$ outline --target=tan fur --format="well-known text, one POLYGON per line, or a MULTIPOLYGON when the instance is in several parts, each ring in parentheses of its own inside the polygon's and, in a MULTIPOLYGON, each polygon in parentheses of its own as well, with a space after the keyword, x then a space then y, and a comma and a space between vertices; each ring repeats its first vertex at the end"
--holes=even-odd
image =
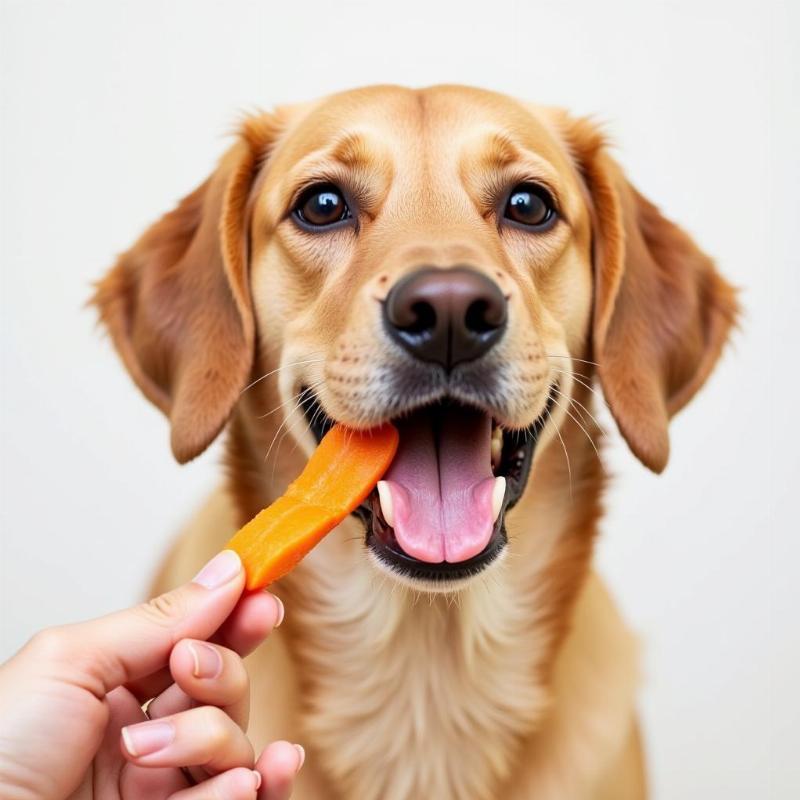
POLYGON ((595 366, 615 419, 633 451, 650 468, 661 471, 668 457, 667 419, 689 400, 713 367, 735 316, 734 294, 691 240, 631 187, 609 155, 599 132, 584 120, 464 86, 419 90, 373 87, 251 118, 215 175, 142 237, 99 285, 96 301, 127 366, 146 395, 171 416, 173 452, 182 461, 202 450, 229 416, 226 459, 229 480, 182 534, 158 577, 156 591, 188 578, 244 522, 281 492, 314 444, 296 404, 297 386, 312 385, 329 415, 350 425, 367 426, 391 416, 392 378, 398 362, 381 331, 378 304, 398 278, 419 265, 468 263, 495 279, 509 299, 511 325, 493 355, 503 367, 494 415, 506 427, 526 427, 542 412, 553 379, 560 381, 556 408, 541 437, 527 491, 507 520, 510 542, 501 560, 457 590, 434 594, 400 583, 370 560, 360 524, 349 518, 275 589, 288 606, 285 624, 250 660, 253 689, 252 737, 259 746, 278 736, 302 742, 309 752, 295 797, 337 800, 644 798, 646 789, 635 707, 637 648, 590 566, 604 480, 599 458, 600 432, 592 416, 595 366), (315 237, 298 231, 286 214, 301 188, 322 179, 339 183, 358 201, 358 226, 315 237), (505 187, 533 178, 551 187, 566 221, 536 236, 498 227, 496 201, 505 187))

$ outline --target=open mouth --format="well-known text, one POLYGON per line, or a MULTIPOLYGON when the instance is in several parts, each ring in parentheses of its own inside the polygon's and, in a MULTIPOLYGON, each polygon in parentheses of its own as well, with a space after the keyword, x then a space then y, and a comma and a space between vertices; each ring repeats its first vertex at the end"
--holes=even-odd
MULTIPOLYGON (((555 390, 551 387, 546 407, 534 423, 523 431, 504 431, 485 410, 448 400, 425 406, 393 421, 400 434, 400 445, 388 472, 356 513, 365 523, 367 544, 378 559, 401 576, 429 581, 458 581, 480 572, 499 556, 507 542, 504 514, 517 503, 527 484, 536 444, 554 405, 555 390)), ((318 442, 333 424, 311 391, 303 390, 303 409, 310 427, 318 442)))

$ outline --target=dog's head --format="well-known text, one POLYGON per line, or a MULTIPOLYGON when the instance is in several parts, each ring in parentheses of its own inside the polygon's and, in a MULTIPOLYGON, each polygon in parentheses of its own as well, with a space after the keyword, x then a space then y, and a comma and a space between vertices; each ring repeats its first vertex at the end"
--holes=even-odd
POLYGON ((574 396, 596 374, 623 437, 644 465, 661 472, 669 458, 668 419, 690 399, 711 372, 737 311, 734 293, 691 239, 630 185, 591 124, 554 109, 533 107, 493 93, 455 86, 419 90, 377 86, 250 118, 212 176, 144 234, 99 285, 95 301, 136 384, 171 420, 173 452, 182 463, 200 453, 223 428, 247 384, 264 378, 278 387, 282 421, 308 449, 334 420, 359 428, 393 419, 402 434, 396 461, 361 513, 367 524, 367 542, 378 563, 415 580, 463 579, 492 562, 505 547, 504 515, 525 493, 534 453, 548 448, 567 419, 574 396))

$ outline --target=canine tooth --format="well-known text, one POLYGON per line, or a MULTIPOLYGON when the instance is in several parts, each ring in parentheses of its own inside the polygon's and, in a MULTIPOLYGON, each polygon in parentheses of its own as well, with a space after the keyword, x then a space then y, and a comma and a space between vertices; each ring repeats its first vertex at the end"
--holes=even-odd
POLYGON ((492 494, 492 519, 493 523, 496 522, 502 508, 506 486, 506 477, 500 476, 495 479, 492 494))
POLYGON ((391 492, 386 481, 378 481, 377 487, 380 505, 384 519, 390 527, 394 527, 393 504, 391 492))
POLYGON ((503 444, 503 433, 501 428, 498 427, 493 430, 491 444, 491 462, 494 467, 499 466, 501 460, 503 444))

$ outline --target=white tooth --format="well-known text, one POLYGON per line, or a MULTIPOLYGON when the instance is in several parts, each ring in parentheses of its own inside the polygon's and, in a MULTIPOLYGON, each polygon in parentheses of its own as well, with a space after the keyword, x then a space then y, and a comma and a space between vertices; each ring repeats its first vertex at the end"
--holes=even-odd
POLYGON ((390 527, 394 527, 393 504, 391 492, 386 481, 378 481, 377 487, 381 509, 385 521, 390 527))
POLYGON ((503 503, 506 487, 506 477, 499 476, 495 480, 494 486, 492 492, 492 518, 493 524, 498 519, 503 503))
POLYGON ((494 467, 496 467, 500 464, 503 444, 503 433, 501 428, 498 427, 493 430, 491 444, 491 462, 494 467))

